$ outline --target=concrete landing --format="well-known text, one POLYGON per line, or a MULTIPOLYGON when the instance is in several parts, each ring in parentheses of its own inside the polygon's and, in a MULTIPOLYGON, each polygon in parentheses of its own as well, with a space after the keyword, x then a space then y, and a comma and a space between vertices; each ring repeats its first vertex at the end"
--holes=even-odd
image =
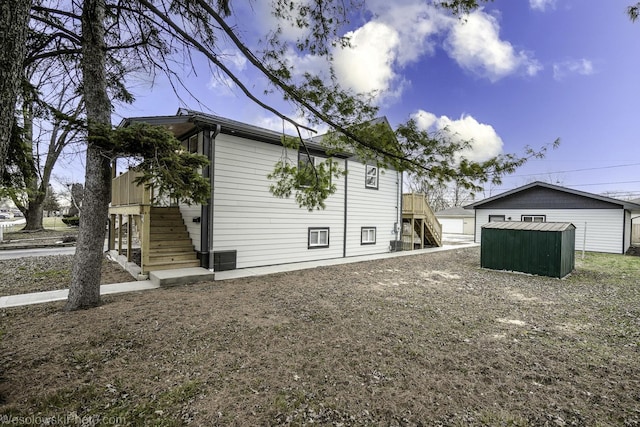
MULTIPOLYGON (((63 301, 67 299, 69 290, 66 289, 52 291, 13 295, 0 297, 0 309, 35 304, 59 301, 63 301)), ((105 285, 101 285, 100 290, 100 295, 107 295, 128 292, 155 289, 160 287, 152 283, 148 280, 144 281, 136 281, 105 285)))
POLYGON ((209 281, 214 280, 214 273, 204 268, 198 267, 191 267, 189 268, 184 268, 168 270, 162 270, 149 272, 149 279, 155 286, 170 286, 193 283, 203 281, 209 281))

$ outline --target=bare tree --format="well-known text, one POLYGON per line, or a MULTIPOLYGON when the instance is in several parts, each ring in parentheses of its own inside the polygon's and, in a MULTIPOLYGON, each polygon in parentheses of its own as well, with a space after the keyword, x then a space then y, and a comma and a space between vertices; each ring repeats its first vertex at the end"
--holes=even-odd
POLYGON ((6 172, 2 177, 3 192, 9 195, 18 209, 24 214, 26 221, 23 231, 31 231, 43 229, 43 203, 47 194, 53 169, 64 149, 74 142, 82 129, 79 125, 78 118, 83 110, 83 104, 77 92, 77 85, 68 76, 65 70, 61 70, 58 64, 52 61, 45 61, 28 67, 20 97, 19 120, 21 127, 15 126, 6 172))

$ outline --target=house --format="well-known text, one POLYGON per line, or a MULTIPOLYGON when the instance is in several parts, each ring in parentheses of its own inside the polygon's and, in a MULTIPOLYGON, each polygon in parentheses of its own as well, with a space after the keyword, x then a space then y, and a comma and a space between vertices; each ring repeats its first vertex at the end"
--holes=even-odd
POLYGON ((435 214, 442 226, 442 232, 445 233, 458 234, 473 235, 475 230, 475 216, 473 211, 462 207, 453 207, 451 208, 442 210, 435 213, 435 214))
MULTIPOLYGON (((640 212, 635 212, 637 213, 632 214, 631 223, 632 221, 632 228, 631 245, 633 246, 640 247, 640 212)), ((632 199, 631 202, 640 205, 640 198, 632 199)))
MULTIPOLYGON (((207 156, 211 164, 201 172, 211 180, 212 193, 208 205, 165 206, 144 188, 133 184, 135 173, 130 171, 114 177, 110 210, 112 233, 127 228, 134 235, 133 227, 137 228, 141 238, 143 272, 182 267, 204 267, 214 271, 336 258, 390 252, 391 241, 400 240, 402 217, 402 174, 398 171, 380 168, 376 164, 364 163, 347 154, 334 154, 333 158, 347 174, 336 182, 337 191, 327 199, 325 209, 311 212, 298 206, 293 198, 283 199, 273 196, 269 190, 271 182, 267 176, 284 156, 300 161, 307 157, 282 146, 282 133, 208 114, 182 109, 174 116, 138 117, 124 120, 121 126, 142 122, 165 127, 174 133, 187 149, 207 156)), ((313 162, 320 162, 328 156, 320 144, 311 140, 306 142, 313 162)), ((112 249, 116 239, 110 239, 112 249)))
POLYGON ((473 208, 475 212, 475 241, 480 243, 482 226, 493 221, 554 222, 572 223, 575 227, 575 249, 580 250, 624 254, 630 246, 632 217, 637 217, 640 213, 640 204, 628 202, 542 182, 534 182, 466 206, 466 208, 473 208))

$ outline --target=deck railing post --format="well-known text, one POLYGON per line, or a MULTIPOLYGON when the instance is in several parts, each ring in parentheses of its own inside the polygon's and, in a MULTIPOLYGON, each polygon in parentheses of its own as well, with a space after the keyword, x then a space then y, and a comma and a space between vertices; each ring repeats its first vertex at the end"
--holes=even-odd
POLYGON ((132 228, 133 216, 129 214, 127 217, 128 220, 127 225, 127 262, 131 262, 132 258, 132 228))
POLYGON ((151 220, 150 215, 150 205, 146 205, 142 207, 142 214, 141 218, 142 224, 141 254, 141 273, 144 274, 146 273, 146 269, 149 263, 150 239, 150 224, 151 220))
POLYGON ((110 251, 115 249, 115 225, 116 217, 115 213, 110 215, 109 230, 109 237, 108 248, 110 251))
POLYGON ((121 255, 122 251, 122 244, 123 226, 122 222, 123 216, 122 214, 118 214, 118 255, 121 255))

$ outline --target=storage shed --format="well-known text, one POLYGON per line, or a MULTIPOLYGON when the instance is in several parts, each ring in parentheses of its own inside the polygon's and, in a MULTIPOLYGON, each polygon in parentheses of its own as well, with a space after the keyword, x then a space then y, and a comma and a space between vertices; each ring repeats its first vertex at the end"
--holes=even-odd
POLYGON ((481 227, 481 267, 490 269, 515 271, 538 275, 561 278, 571 273, 575 266, 575 226, 570 223, 498 222, 491 222, 481 227))

